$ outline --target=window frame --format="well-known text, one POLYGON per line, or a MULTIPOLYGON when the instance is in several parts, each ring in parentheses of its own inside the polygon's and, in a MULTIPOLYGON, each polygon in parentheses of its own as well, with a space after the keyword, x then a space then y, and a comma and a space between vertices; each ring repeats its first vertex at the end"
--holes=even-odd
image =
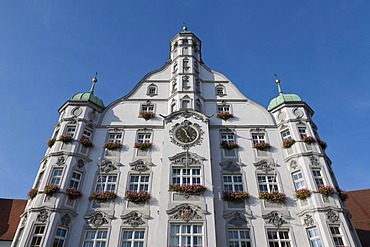
POLYGON ((311 169, 313 180, 314 178, 314 182, 317 189, 318 188, 321 186, 325 186, 326 183, 325 182, 324 176, 322 172, 322 169, 320 168, 313 168, 311 169), (314 173, 319 172, 320 174, 320 176, 318 176, 314 173), (321 183, 318 183, 318 180, 321 180, 321 183))
POLYGON ((56 230, 55 236, 53 242, 53 247, 55 246, 56 247, 64 247, 65 245, 68 234, 68 228, 58 226, 56 230), (58 231, 60 230, 65 232, 65 235, 64 236, 58 235, 58 231), (62 245, 59 245, 61 241, 62 245), (58 241, 57 242, 57 243, 54 242, 58 241), (55 245, 56 244, 58 245, 55 245))
POLYGON ((281 131, 281 137, 283 141, 287 140, 291 140, 292 138, 291 133, 289 129, 284 129, 286 130, 281 131))
POLYGON ((305 180, 303 174, 301 170, 298 170, 293 172, 292 171, 291 175, 293 182, 295 190, 304 189, 302 188, 307 188, 305 180), (297 176, 299 177, 295 178, 295 174, 300 174, 301 176, 302 177, 297 176))
POLYGON ((342 233, 340 225, 328 224, 330 235, 331 235, 331 239, 335 247, 338 246, 346 246, 344 239, 344 235, 342 233), (340 233, 333 233, 332 228, 335 228, 340 233), (337 244, 338 239, 340 239, 341 243, 339 244, 337 244))
POLYGON ((237 174, 222 174, 222 178, 223 192, 236 192, 245 191, 244 181, 243 176, 244 175, 240 173, 237 174), (225 181, 225 177, 226 178, 229 177, 232 179, 229 181, 225 181), (240 180, 236 181, 235 180, 236 177, 240 177, 240 180), (228 187, 230 188, 225 188, 228 187))
POLYGON ((64 134, 72 137, 73 138, 74 138, 76 133, 77 127, 77 125, 75 124, 67 124, 65 128, 64 134))
POLYGON ((35 224, 32 229, 32 234, 30 238, 29 247, 37 247, 42 246, 42 245, 44 238, 43 239, 46 228, 46 225, 44 224, 35 224), (38 228, 39 227, 43 228, 41 233, 39 232, 36 233, 36 231, 38 228), (33 242, 38 241, 35 243, 33 242), (33 240, 36 239, 35 241, 33 240))
POLYGON ((276 174, 267 174, 257 173, 257 184, 259 193, 264 192, 269 192, 267 193, 276 192, 281 192, 280 189, 278 178, 277 179, 278 175, 276 174), (269 177, 274 177, 274 181, 269 181, 269 177), (261 181, 259 177, 264 177, 265 179, 263 182, 261 181), (262 186, 266 186, 266 190, 262 190, 261 187, 262 186))
POLYGON ((151 97, 157 95, 158 93, 158 89, 157 85, 153 84, 150 84, 147 88, 147 95, 151 97))
POLYGON ((103 243, 107 244, 104 246, 108 246, 108 242, 109 238, 108 233, 108 229, 104 228, 86 228, 84 232, 82 246, 84 247, 85 245, 85 243, 93 243, 93 246, 91 247, 97 247, 96 243, 103 243), (94 238, 90 239, 88 239, 86 238, 87 234, 87 232, 95 232, 94 234, 94 238), (100 232, 105 233, 105 238, 97 238, 97 234, 100 232), (100 240, 104 240, 104 242, 102 241, 98 241, 100 240))
POLYGON ((142 228, 138 227, 140 228, 121 228, 120 235, 120 241, 119 239, 120 246, 124 246, 122 245, 126 243, 131 245, 128 246, 146 246, 146 228, 142 228), (124 232, 126 231, 132 231, 132 235, 131 239, 124 239, 124 232), (143 232, 143 238, 137 239, 136 240, 135 233, 137 232, 143 232), (138 243, 142 243, 142 245, 134 245, 138 243), (128 241, 125 241, 126 240, 128 241))
POLYGON ((175 166, 171 166, 171 184, 176 185, 203 185, 203 171, 201 166, 196 166, 198 165, 183 167, 185 166, 177 166, 173 165, 175 166), (179 170, 181 170, 179 174, 174 173, 174 169, 179 170), (193 175, 193 171, 197 171, 199 170, 199 174, 194 173, 193 175), (189 171, 189 172, 186 171, 190 170, 189 171), (185 169, 185 174, 184 172, 185 169))
POLYGON ((232 108, 230 104, 218 104, 217 107, 217 113, 221 113, 228 112, 232 114, 232 108))
POLYGON ((298 128, 298 133, 301 140, 305 139, 304 138, 308 136, 307 129, 307 127, 305 126, 300 126, 296 127, 298 128))
POLYGON ((251 234, 251 230, 248 228, 228 228, 227 231, 227 242, 228 246, 234 246, 235 242, 237 242, 237 245, 235 246, 244 246, 249 247, 253 246, 253 243, 251 234), (241 231, 248 232, 249 238, 241 238, 241 234, 240 233, 241 231), (236 237, 238 238, 230 238, 230 233, 231 231, 235 232, 236 231, 238 236, 236 237), (246 244, 247 245, 242 245, 242 244, 246 244))
POLYGON ((226 95, 226 90, 224 86, 222 85, 217 85, 215 88, 215 92, 216 96, 220 96, 221 97, 226 95))
POLYGON ((99 192, 108 191, 112 192, 117 193, 118 185, 118 181, 119 179, 118 174, 114 173, 110 174, 98 174, 96 178, 96 182, 94 192, 99 192), (115 181, 109 181, 110 176, 111 178, 115 177, 115 181), (100 177, 101 179, 102 177, 106 177, 104 181, 99 181, 100 177), (113 187, 114 189, 111 188, 113 187), (104 184, 102 183, 104 182, 104 184))
POLYGON ((54 167, 53 166, 52 171, 50 174, 49 182, 48 184, 58 185, 59 186, 61 185, 64 173, 64 168, 62 167, 54 167), (60 174, 55 174, 55 173, 57 170, 60 171, 60 174), (58 183, 55 183, 54 180, 58 180, 58 183))
POLYGON ((144 191, 149 192, 150 188, 150 182, 151 177, 150 174, 146 173, 130 173, 128 176, 128 183, 127 187, 129 191, 136 191, 134 192, 144 191), (133 176, 134 177, 138 177, 138 180, 136 181, 132 181, 133 176), (144 177, 147 177, 147 181, 142 181, 140 180, 144 177), (136 189, 132 189, 131 186, 137 186, 137 188, 136 189), (141 185, 145 187, 142 189, 141 185))
MULTIPOLYGON (((273 243, 275 245, 274 243, 278 243, 278 246, 281 247, 282 247, 282 244, 280 243, 289 243, 290 247, 292 247, 292 237, 290 229, 284 228, 267 228, 266 231, 267 242, 270 246, 270 243, 273 243), (287 232, 288 234, 288 238, 281 239, 279 233, 281 232, 287 232), (277 239, 270 239, 269 232, 276 232, 277 239), (288 241, 284 241, 285 240, 289 240, 288 241), (276 240, 278 241, 273 241, 276 240), (284 240, 282 241, 280 240, 284 240)), ((286 246, 288 245, 283 245, 286 246)))
POLYGON ((205 230, 204 223, 202 222, 190 222, 186 223, 174 222, 170 222, 169 227, 169 246, 172 247, 186 246, 191 247, 204 247, 205 235, 205 230), (201 229, 201 233, 199 234, 198 232, 194 232, 194 228, 195 226, 199 227, 200 225, 201 229), (190 237, 190 245, 186 244, 188 243, 183 243, 183 239, 189 239, 183 237, 190 237), (187 227, 190 226, 191 228, 190 232, 183 232, 183 227, 187 227), (195 243, 197 245, 194 245, 194 239, 196 237, 200 238, 201 243, 195 243), (178 232, 173 232, 172 229, 177 226, 178 226, 178 232), (178 241, 178 244, 175 244, 176 241, 172 241, 175 239, 179 240, 178 241))
POLYGON ((109 130, 107 134, 107 142, 122 143, 123 137, 123 132, 117 131, 111 131, 109 130))
POLYGON ((307 228, 306 230, 309 242, 310 242, 310 246, 313 247, 317 247, 316 242, 317 241, 319 241, 321 245, 321 246, 319 244, 319 247, 322 247, 323 247, 323 246, 320 235, 318 227, 314 226, 315 227, 307 228), (311 230, 315 230, 315 234, 318 234, 314 236, 312 236, 310 235, 310 231, 313 231, 311 230))
POLYGON ((79 189, 82 179, 83 175, 83 172, 75 170, 73 170, 70 178, 69 187, 76 188, 74 189, 79 189), (74 177, 74 174, 78 174, 80 177, 78 179, 74 177), (77 184, 77 186, 74 185, 77 184))
POLYGON ((254 145, 260 143, 266 143, 266 134, 264 133, 259 133, 254 132, 250 134, 252 135, 251 136, 252 144, 254 145))

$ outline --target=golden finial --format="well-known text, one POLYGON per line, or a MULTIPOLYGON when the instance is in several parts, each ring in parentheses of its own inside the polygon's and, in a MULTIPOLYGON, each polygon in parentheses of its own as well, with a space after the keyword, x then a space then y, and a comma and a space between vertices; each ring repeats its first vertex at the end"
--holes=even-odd
POLYGON ((96 82, 98 81, 97 76, 97 72, 96 71, 96 76, 94 77, 93 77, 92 81, 92 85, 90 90, 90 94, 91 92, 93 95, 94 91, 94 87, 96 82))
POLYGON ((277 84, 278 88, 279 95, 280 94, 282 94, 282 91, 280 85, 280 80, 276 74, 274 74, 275 76, 275 83, 277 84))
POLYGON ((185 22, 181 23, 183 24, 183 29, 182 27, 183 32, 187 32, 188 29, 185 22))

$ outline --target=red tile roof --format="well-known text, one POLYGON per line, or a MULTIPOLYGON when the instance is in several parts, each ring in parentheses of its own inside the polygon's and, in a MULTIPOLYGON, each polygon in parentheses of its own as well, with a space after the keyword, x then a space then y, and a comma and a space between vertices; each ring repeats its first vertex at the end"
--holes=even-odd
POLYGON ((9 241, 13 240, 15 234, 20 220, 20 216, 23 212, 27 203, 27 200, 11 199, 4 199, 0 198, 0 241, 9 241))
POLYGON ((352 221, 363 246, 370 246, 370 189, 364 189, 366 190, 348 191, 349 197, 345 204, 352 215, 352 221))

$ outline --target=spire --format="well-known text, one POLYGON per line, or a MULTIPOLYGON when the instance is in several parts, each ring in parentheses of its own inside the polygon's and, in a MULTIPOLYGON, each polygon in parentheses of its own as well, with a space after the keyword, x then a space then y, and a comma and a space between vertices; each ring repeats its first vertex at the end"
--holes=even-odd
POLYGON ((275 84, 276 83, 278 87, 278 92, 280 96, 282 93, 282 91, 280 85, 280 79, 276 76, 278 75, 274 74, 276 78, 275 80, 275 84))
POLYGON ((90 91, 91 94, 95 93, 94 92, 95 83, 98 81, 97 78, 97 73, 96 71, 96 75, 92 80, 92 85, 90 91))

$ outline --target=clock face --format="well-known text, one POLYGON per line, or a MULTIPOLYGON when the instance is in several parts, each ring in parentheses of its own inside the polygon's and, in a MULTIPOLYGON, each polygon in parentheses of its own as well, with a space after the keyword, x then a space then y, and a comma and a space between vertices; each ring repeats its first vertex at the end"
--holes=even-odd
POLYGON ((199 136, 198 132, 194 127, 187 125, 180 125, 174 132, 174 134, 177 140, 183 143, 191 143, 197 140, 199 136))

